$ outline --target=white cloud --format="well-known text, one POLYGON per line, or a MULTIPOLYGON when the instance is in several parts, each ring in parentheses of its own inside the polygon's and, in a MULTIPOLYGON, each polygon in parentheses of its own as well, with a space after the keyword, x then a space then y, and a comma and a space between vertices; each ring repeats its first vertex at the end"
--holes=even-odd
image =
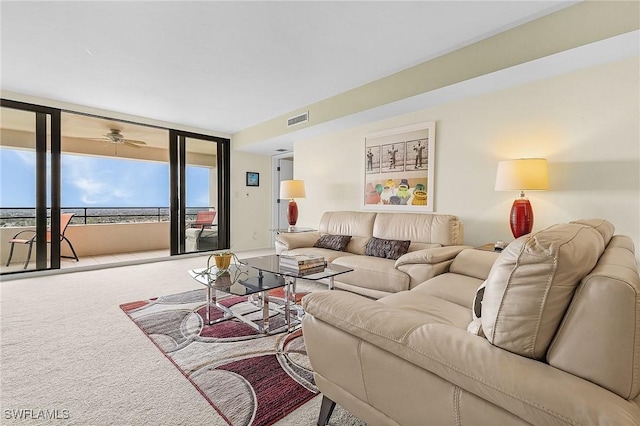
POLYGON ((12 151, 18 158, 21 162, 28 166, 32 168, 35 167, 35 152, 31 151, 18 150, 16 149, 17 150, 12 150, 12 151))
POLYGON ((102 205, 106 205, 115 200, 121 201, 130 199, 134 196, 128 188, 132 186, 125 174, 118 174, 117 170, 112 170, 98 167, 99 160, 90 157, 86 157, 71 155, 65 155, 62 162, 63 174, 66 184, 70 185, 76 188, 80 191, 80 199, 84 204, 102 205))

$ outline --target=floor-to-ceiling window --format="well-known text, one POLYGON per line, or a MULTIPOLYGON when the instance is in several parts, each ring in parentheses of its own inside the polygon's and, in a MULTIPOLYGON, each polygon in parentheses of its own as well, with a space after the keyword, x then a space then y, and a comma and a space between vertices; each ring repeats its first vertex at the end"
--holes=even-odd
POLYGON ((169 201, 170 197, 168 143, 169 130, 128 122, 67 112, 62 112, 61 194, 63 211, 74 213, 73 224, 80 225, 70 229, 76 247, 83 255, 82 263, 89 261, 88 257, 99 263, 169 255, 169 201))
POLYGON ((75 261, 71 247, 66 240, 46 241, 34 242, 32 258, 27 262, 28 244, 16 243, 10 266, 6 266, 12 239, 17 232, 30 230, 39 238, 46 238, 48 225, 56 236, 58 231, 52 221, 60 222, 60 214, 74 213, 73 219, 65 234, 80 258, 80 264, 91 264, 90 260, 110 256, 116 259, 135 260, 124 255, 152 250, 163 255, 212 250, 228 246, 229 139, 182 132, 182 152, 172 157, 170 133, 178 133, 169 129, 51 109, 3 100, 0 148, 1 183, 0 192, 0 246, 2 273, 56 268, 60 267, 60 256, 68 256, 72 259, 63 258, 63 267, 75 261), (196 236, 190 230, 200 211, 215 211, 215 218, 196 236), (172 211, 172 200, 179 200, 176 209, 172 211), (173 183, 172 174, 182 178, 173 183), (173 249, 172 241, 180 241, 173 249))

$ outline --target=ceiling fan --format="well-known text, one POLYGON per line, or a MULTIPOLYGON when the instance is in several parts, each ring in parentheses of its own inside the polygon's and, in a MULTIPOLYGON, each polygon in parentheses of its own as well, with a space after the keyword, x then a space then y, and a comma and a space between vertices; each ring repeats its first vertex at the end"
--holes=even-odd
POLYGON ((137 140, 127 139, 125 138, 119 129, 110 129, 109 133, 104 134, 102 138, 90 138, 93 140, 97 140, 106 141, 115 144, 125 144, 134 147, 138 148, 142 145, 146 145, 146 142, 137 140))

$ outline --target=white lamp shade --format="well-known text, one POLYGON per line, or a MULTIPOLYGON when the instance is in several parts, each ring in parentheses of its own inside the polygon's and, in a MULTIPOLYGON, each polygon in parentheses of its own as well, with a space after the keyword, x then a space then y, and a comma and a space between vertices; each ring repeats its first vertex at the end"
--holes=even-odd
POLYGON ((527 158, 525 159, 509 160, 499 162, 495 185, 495 191, 524 190, 548 190, 548 172, 546 159, 538 158, 527 158))
POLYGON ((304 181, 300 180, 285 180, 280 182, 280 198, 284 199, 305 198, 306 196, 305 190, 304 181))

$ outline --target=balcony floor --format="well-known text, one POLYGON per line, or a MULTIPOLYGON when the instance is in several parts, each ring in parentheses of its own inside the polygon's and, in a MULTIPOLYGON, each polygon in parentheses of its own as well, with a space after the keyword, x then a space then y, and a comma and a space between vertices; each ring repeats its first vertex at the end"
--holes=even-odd
MULTIPOLYGON (((78 261, 66 258, 61 258, 61 269, 68 269, 84 267, 92 267, 105 266, 111 264, 116 264, 124 262, 130 262, 143 261, 153 259, 165 258, 169 256, 169 250, 155 250, 151 251, 145 251, 109 254, 92 256, 81 256, 78 261)), ((15 272, 24 270, 22 261, 17 262, 12 262, 8 267, 4 265, 0 266, 0 273, 15 272)), ((35 269, 35 261, 31 260, 26 270, 35 269)))
POLYGON ((170 255, 169 250, 155 250, 153 251, 145 251, 125 253, 120 253, 104 255, 90 256, 81 257, 77 263, 74 259, 61 258, 61 269, 85 266, 102 265, 107 264, 124 262, 168 257, 170 255))
MULTIPOLYGON (((169 250, 153 250, 151 251, 143 251, 92 256, 81 256, 78 261, 66 258, 61 258, 61 270, 72 271, 75 269, 99 269, 103 267, 116 266, 126 264, 144 263, 153 260, 170 259, 169 250)), ((27 270, 23 269, 23 262, 12 262, 9 267, 2 265, 0 267, 0 273, 4 273, 24 271, 28 272, 30 267, 32 272, 35 267, 35 261, 31 261, 27 270)), ((243 251, 242 253, 244 257, 259 256, 269 254, 274 254, 274 249, 258 249, 243 251)), ((211 252, 201 252, 192 254, 196 256, 208 256, 211 252)), ((21 274, 13 274, 5 277, 13 277, 21 274)))

